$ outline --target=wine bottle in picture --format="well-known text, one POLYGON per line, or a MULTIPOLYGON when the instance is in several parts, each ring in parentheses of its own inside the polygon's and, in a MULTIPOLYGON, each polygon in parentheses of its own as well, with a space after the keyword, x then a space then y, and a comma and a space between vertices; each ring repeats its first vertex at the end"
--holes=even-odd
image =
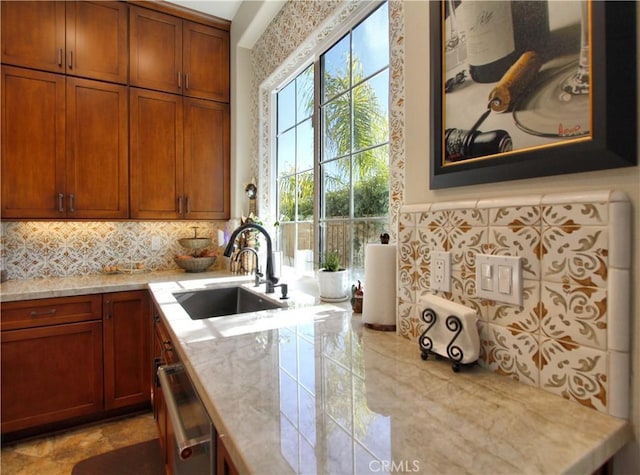
POLYGON ((549 29, 548 20, 548 6, 546 1, 490 1, 469 0, 461 2, 463 7, 461 12, 466 31, 467 49, 467 57, 470 75, 473 80, 480 83, 497 82, 524 51, 542 48, 548 36, 549 29))
POLYGON ((488 1, 471 1, 463 2, 463 16, 466 27, 467 47, 467 58, 469 65, 469 72, 472 79, 477 82, 488 83, 498 81, 516 59, 516 53, 512 16, 511 1, 488 1))

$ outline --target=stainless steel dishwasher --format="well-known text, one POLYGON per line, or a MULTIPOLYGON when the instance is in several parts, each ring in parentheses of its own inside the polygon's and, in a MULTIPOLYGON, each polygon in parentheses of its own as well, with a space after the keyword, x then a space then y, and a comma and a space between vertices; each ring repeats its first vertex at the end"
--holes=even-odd
POLYGON ((182 363, 159 366, 158 371, 158 376, 173 429, 175 440, 174 473, 187 475, 214 474, 216 465, 216 433, 207 413, 194 388, 182 363))

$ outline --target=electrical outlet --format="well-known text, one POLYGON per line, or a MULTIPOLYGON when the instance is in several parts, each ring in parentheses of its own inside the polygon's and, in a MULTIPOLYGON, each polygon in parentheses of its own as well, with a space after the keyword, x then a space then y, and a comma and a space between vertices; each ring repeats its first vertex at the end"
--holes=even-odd
POLYGON ((161 240, 159 236, 152 236, 151 239, 151 249, 152 251, 156 251, 160 250, 161 244, 161 240))
POLYGON ((451 252, 432 251, 430 254, 431 258, 430 286, 432 290, 437 290, 445 292, 451 292, 451 252))

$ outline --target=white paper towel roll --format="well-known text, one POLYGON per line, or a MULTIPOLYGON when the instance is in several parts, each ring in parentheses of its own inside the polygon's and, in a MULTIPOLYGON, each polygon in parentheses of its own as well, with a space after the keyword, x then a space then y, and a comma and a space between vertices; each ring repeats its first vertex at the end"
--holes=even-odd
POLYGON ((396 324, 396 247, 392 244, 368 244, 366 248, 365 259, 364 294, 362 318, 365 325, 373 329, 386 330, 395 330, 396 324))

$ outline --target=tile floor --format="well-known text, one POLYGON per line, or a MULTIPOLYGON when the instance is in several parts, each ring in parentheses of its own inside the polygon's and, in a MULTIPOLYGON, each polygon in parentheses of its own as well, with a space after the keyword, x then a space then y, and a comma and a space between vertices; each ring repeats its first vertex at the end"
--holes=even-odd
POLYGON ((54 435, 3 446, 0 452, 0 474, 5 475, 69 475, 77 462, 86 458, 118 448, 156 438, 158 434, 151 412, 115 421, 101 423, 54 435))

